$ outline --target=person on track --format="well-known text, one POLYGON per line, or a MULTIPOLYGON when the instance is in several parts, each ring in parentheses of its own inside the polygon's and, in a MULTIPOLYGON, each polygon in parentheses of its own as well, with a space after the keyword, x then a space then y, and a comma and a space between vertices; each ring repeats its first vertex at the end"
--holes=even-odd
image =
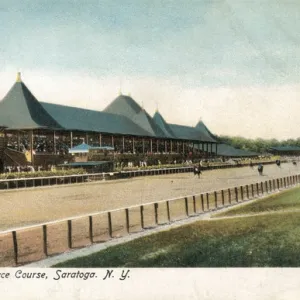
POLYGON ((259 163, 258 168, 259 175, 263 175, 263 166, 264 165, 260 164, 259 163))

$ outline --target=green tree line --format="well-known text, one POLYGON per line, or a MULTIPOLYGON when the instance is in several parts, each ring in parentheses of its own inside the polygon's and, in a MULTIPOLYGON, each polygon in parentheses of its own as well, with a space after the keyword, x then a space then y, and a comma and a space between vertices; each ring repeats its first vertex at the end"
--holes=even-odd
POLYGON ((252 151, 262 153, 268 152, 269 147, 288 146, 296 146, 300 147, 300 138, 296 139, 292 139, 282 140, 280 141, 276 139, 264 139, 260 138, 254 139, 248 139, 243 137, 237 136, 233 137, 225 135, 220 135, 222 136, 217 136, 217 140, 221 143, 225 143, 231 145, 236 148, 244 150, 252 151))

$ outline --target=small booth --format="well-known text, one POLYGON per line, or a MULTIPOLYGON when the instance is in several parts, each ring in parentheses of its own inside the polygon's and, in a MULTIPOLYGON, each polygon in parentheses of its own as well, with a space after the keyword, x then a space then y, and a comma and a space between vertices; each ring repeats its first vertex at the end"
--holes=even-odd
POLYGON ((70 148, 68 152, 74 157, 73 161, 76 162, 88 162, 91 157, 95 157, 101 158, 98 160, 102 160, 106 156, 108 152, 113 152, 114 148, 113 147, 105 146, 92 146, 85 143, 76 146, 72 148, 70 148))

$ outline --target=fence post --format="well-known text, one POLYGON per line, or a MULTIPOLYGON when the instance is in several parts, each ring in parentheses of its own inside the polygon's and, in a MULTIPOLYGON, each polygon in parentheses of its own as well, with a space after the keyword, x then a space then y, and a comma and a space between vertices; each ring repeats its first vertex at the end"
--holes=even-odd
POLYGON ((235 199, 237 203, 238 201, 238 189, 239 188, 235 187, 235 199))
POLYGON ((247 198, 249 201, 250 196, 249 198, 249 185, 246 185, 246 192, 247 198))
POLYGON ((108 212, 108 233, 110 238, 112 238, 112 225, 111 212, 108 212))
POLYGON ((242 202, 244 199, 244 195, 243 186, 240 186, 241 198, 242 202))
POLYGON ((47 225, 43 225, 42 227, 43 233, 43 251, 46 257, 47 255, 48 257, 47 241, 47 225))
POLYGON ((254 197, 254 186, 255 185, 251 184, 251 193, 253 199, 254 197))
POLYGON ((210 210, 209 201, 209 193, 206 193, 207 209, 210 210))
POLYGON ((264 193, 264 189, 263 182, 261 182, 261 190, 262 196, 264 193))
POLYGON ((13 244, 14 248, 14 260, 16 265, 18 265, 18 250, 17 235, 16 231, 12 231, 13 244))
POLYGON ((92 245, 93 243, 93 220, 92 216, 89 216, 89 238, 92 245))
POLYGON ((284 179, 284 188, 288 187, 287 186, 286 177, 284 177, 283 181, 284 179))
POLYGON ((141 224, 141 228, 144 229, 144 217, 143 213, 144 209, 143 205, 140 206, 140 210, 141 224))
POLYGON ((130 232, 130 228, 129 213, 129 209, 127 208, 125 209, 126 221, 126 230, 129 235, 130 232))
POLYGON ((166 203, 167 209, 167 213, 168 221, 170 224, 171 219, 170 216, 170 212, 169 201, 167 201, 166 203))
POLYGON ((228 192, 228 199, 230 205, 231 203, 231 190, 229 187, 228 192))
POLYGON ((265 189, 266 193, 270 192, 268 190, 268 181, 265 181, 265 189))
POLYGON ((217 197, 217 193, 218 192, 214 191, 214 196, 215 204, 215 208, 218 208, 217 197))
POLYGON ((259 183, 256 183, 256 188, 257 196, 259 196, 259 183))
POLYGON ((158 225, 158 203, 156 203, 154 204, 155 216, 155 225, 158 225))
POLYGON ((278 178, 277 181, 277 189, 280 190, 280 182, 278 178))
POLYGON ((194 214, 196 214, 196 198, 194 194, 193 196, 193 204, 194 214))
POLYGON ((71 249, 72 247, 72 220, 68 220, 67 222, 68 226, 68 248, 71 249))
POLYGON ((222 202, 222 206, 226 205, 225 204, 224 190, 221 190, 222 202))
POLYGON ((185 206, 186 216, 188 217, 189 216, 188 205, 188 201, 187 197, 183 198, 185 199, 185 206))
POLYGON ((202 193, 200 197, 201 197, 201 202, 202 212, 204 212, 204 198, 202 193))

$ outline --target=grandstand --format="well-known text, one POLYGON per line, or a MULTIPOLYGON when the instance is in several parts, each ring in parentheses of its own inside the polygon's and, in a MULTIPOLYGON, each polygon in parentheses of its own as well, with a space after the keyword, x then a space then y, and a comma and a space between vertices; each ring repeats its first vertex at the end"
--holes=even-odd
POLYGON ((115 149, 114 157, 118 155, 140 155, 149 156, 158 154, 163 155, 176 155, 184 159, 188 157, 208 158, 217 155, 217 142, 213 135, 207 133, 204 124, 193 127, 175 124, 168 124, 157 110, 153 118, 130 96, 120 95, 102 111, 91 110, 43 102, 39 102, 21 79, 22 74, 18 73, 16 82, 0 103, 0 123, 7 128, 2 130, 5 136, 6 150, 2 152, 2 159, 6 165, 21 165, 28 164, 37 165, 58 164, 70 160, 69 149, 83 143, 94 146, 109 146, 115 149))

